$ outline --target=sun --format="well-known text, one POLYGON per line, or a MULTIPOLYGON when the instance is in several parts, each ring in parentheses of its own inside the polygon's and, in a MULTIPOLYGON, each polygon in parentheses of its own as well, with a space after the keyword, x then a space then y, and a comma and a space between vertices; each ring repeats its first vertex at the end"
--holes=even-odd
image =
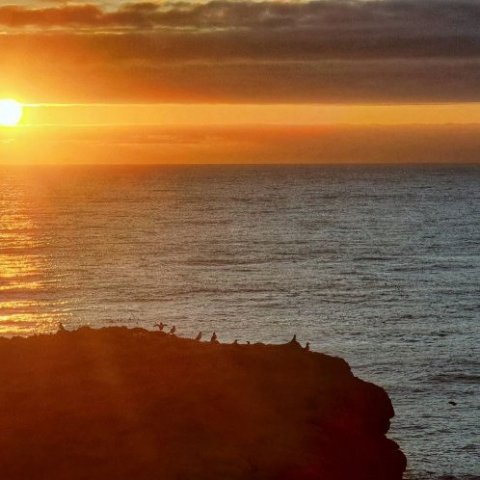
POLYGON ((15 100, 11 99, 2 99, 0 102, 0 126, 5 126, 9 127, 16 126, 20 121, 22 117, 23 113, 23 107, 20 103, 15 100))

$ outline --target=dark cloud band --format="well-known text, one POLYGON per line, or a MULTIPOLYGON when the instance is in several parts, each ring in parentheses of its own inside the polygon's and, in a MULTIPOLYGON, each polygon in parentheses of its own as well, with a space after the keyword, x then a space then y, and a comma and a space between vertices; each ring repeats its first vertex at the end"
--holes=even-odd
POLYGON ((388 0, 358 1, 354 0, 297 2, 275 1, 265 2, 216 0, 207 3, 187 2, 140 2, 125 4, 115 9, 102 8, 97 4, 63 4, 33 8, 14 6, 0 7, 0 24, 9 29, 0 39, 0 81, 5 85, 20 71, 37 80, 35 86, 26 86, 30 91, 43 85, 57 85, 56 91, 69 98, 75 94, 87 98, 156 101, 308 102, 313 101, 357 102, 480 101, 480 2, 476 0, 388 0))
POLYGON ((214 0, 206 3, 190 2, 137 2, 124 4, 114 10, 103 9, 97 4, 70 4, 37 8, 30 8, 12 5, 0 7, 0 24, 11 27, 39 26, 44 27, 73 27, 84 26, 94 28, 181 28, 264 29, 268 30, 290 28, 355 33, 396 32, 424 34, 478 34, 478 23, 480 19, 480 6, 477 0, 322 0, 306 2, 292 1, 269 1, 257 2, 249 0, 230 1, 226 0, 214 0))

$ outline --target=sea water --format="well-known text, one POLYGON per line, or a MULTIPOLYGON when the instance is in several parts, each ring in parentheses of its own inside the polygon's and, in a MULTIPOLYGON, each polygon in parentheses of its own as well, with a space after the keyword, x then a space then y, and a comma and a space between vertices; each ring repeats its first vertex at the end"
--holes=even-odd
POLYGON ((310 342, 312 349, 347 359, 356 375, 386 388, 397 412, 389 436, 397 441, 409 459, 408 479, 480 478, 480 391, 480 166, 327 167, 323 166, 162 166, 158 167, 24 167, 0 169, 0 335, 25 335, 55 330, 59 321, 66 327, 126 325, 152 329, 158 320, 177 327, 178 335, 192 337, 201 331, 208 337, 215 329, 221 341, 286 342, 295 334, 302 343, 310 342))

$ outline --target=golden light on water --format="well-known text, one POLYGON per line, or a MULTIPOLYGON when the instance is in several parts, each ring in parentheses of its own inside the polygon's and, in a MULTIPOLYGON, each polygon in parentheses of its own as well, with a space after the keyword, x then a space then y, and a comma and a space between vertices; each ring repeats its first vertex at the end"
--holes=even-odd
POLYGON ((22 104, 12 99, 4 99, 0 101, 0 126, 8 127, 12 127, 18 125, 23 115, 23 108, 22 104))
POLYGON ((23 193, 9 185, 9 178, 5 177, 0 185, 0 336, 27 335, 38 333, 49 333, 56 330, 58 321, 66 321, 66 310, 68 303, 64 300, 55 298, 51 299, 47 293, 54 289, 56 280, 50 258, 45 249, 48 242, 43 238, 41 224, 35 217, 34 209, 31 203, 27 201, 23 193))

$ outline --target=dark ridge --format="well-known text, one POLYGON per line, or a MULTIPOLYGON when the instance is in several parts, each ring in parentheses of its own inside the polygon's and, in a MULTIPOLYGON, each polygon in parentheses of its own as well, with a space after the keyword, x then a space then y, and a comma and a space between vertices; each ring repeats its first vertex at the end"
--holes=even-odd
POLYGON ((4 480, 97 480, 154 480, 261 480, 400 480, 406 466, 405 457, 396 444, 385 437, 394 412, 389 398, 383 389, 353 376, 345 360, 306 350, 295 343, 283 345, 246 345, 203 342, 140 329, 110 328, 95 330, 84 327, 76 331, 25 338, 0 339, 0 477, 4 480))

